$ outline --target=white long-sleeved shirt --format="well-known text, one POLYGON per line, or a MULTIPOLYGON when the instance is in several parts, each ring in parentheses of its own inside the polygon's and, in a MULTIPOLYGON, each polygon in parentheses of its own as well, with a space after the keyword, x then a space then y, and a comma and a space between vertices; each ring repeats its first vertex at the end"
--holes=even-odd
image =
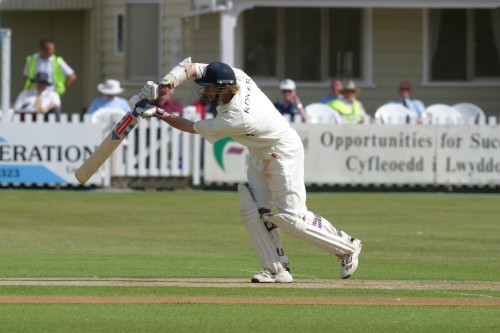
MULTIPOLYGON (((233 68, 236 77, 236 81, 240 88, 236 95, 226 104, 221 104, 217 106, 217 116, 212 119, 200 120, 194 124, 195 131, 212 143, 224 137, 231 137, 236 141, 250 148, 259 148, 270 147, 282 139, 290 135, 296 135, 288 122, 280 113, 269 99, 248 75, 239 69, 233 68)), ((196 64, 197 77, 201 77, 207 64, 196 64)))

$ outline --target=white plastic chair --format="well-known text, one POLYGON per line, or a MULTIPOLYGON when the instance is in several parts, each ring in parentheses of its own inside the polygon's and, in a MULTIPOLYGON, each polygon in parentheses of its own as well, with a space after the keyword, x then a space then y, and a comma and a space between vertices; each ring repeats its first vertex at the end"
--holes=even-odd
POLYGON ((454 107, 462 116, 462 117, 466 123, 472 122, 473 123, 477 122, 480 119, 485 119, 486 117, 484 112, 481 108, 474 104, 470 103, 458 103, 453 105, 453 109, 454 107))
POLYGON ((320 123, 327 123, 340 124, 344 123, 342 116, 335 110, 329 106, 325 104, 321 103, 313 103, 306 106, 305 110, 307 117, 307 123, 315 124, 320 123))
POLYGON ((439 125, 448 124, 463 124, 463 119, 461 115, 457 110, 450 106, 445 104, 434 104, 427 107, 424 112, 424 118, 430 118, 431 124, 441 124, 439 125))
POLYGON ((404 106, 400 104, 394 103, 388 103, 379 107, 376 111, 374 115, 376 119, 380 119, 384 124, 404 124, 408 122, 412 115, 409 109, 404 106))
POLYGON ((187 106, 183 108, 183 117, 192 121, 196 121, 200 120, 200 115, 198 114, 195 106, 187 106))
POLYGON ((91 114, 91 122, 94 123, 109 123, 115 121, 115 122, 121 119, 126 112, 122 109, 114 108, 100 108, 95 111, 95 112, 91 114))
POLYGON ((100 108, 90 115, 90 119, 92 123, 97 124, 101 124, 101 128, 106 132, 110 131, 126 113, 123 109, 113 108, 100 108))

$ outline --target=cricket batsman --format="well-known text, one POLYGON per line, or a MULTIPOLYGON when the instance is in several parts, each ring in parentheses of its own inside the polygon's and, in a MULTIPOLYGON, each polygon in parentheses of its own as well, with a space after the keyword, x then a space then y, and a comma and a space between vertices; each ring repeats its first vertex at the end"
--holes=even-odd
POLYGON ((165 94, 165 91, 175 88, 191 77, 195 78, 194 82, 201 86, 199 90, 200 97, 207 102, 216 105, 217 117, 194 122, 168 113, 154 105, 153 101, 145 105, 136 106, 135 110, 143 119, 157 118, 182 131, 199 134, 211 143, 228 136, 249 149, 250 161, 247 172, 248 185, 238 184, 240 200, 240 216, 260 259, 263 271, 251 277, 251 281, 257 283, 288 283, 293 281, 288 260, 281 243, 280 230, 291 236, 301 239, 340 258, 340 275, 343 279, 351 277, 358 265, 358 258, 362 248, 361 241, 334 227, 328 220, 308 210, 306 204, 306 192, 304 180, 304 151, 302 141, 297 133, 250 77, 242 71, 221 62, 214 62, 209 64, 192 63, 190 58, 186 58, 165 75, 160 83, 148 81, 139 93, 139 97, 152 100, 165 94), (276 214, 270 213, 273 208, 277 210, 276 214))

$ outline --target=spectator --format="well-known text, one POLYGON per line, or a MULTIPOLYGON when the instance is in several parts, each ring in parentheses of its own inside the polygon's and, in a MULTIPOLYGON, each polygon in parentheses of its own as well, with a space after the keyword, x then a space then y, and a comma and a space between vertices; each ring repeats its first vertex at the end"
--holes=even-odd
POLYGON ((412 88, 410 82, 404 81, 400 83, 398 90, 399 98, 391 101, 391 103, 401 104, 410 110, 412 117, 419 119, 421 118, 425 109, 425 106, 423 102, 419 100, 411 98, 412 92, 412 88))
POLYGON ((303 106, 301 102, 299 97, 296 92, 296 85, 294 81, 290 79, 285 79, 280 82, 279 87, 282 93, 283 98, 279 101, 274 104, 275 106, 282 115, 289 115, 289 121, 293 123, 295 120, 295 115, 299 112, 302 122, 306 122, 307 117, 303 106))
POLYGON ((158 107, 159 107, 168 113, 177 115, 178 116, 182 117, 183 115, 183 106, 181 102, 173 98, 172 95, 173 92, 169 90, 166 90, 164 95, 161 95, 158 99, 158 104, 157 102, 158 107))
POLYGON ((25 115, 31 113, 34 121, 37 113, 48 114, 52 113, 59 114, 61 106, 60 96, 56 93, 48 88, 51 84, 46 73, 39 73, 31 80, 34 84, 34 88, 20 92, 14 105, 14 111, 21 115, 21 121, 24 121, 25 115))
POLYGON ((41 72, 47 74, 51 85, 50 90, 53 90, 61 96, 62 96, 70 85, 76 81, 77 77, 73 69, 64 61, 62 57, 55 55, 55 46, 54 42, 48 39, 42 39, 39 43, 39 49, 37 53, 27 56, 23 73, 26 80, 25 86, 25 90, 28 90, 32 88, 32 80, 36 74, 41 72))
POLYGON ((118 96, 124 91, 119 81, 113 79, 109 79, 102 83, 98 84, 97 90, 103 95, 94 99, 91 104, 87 110, 86 114, 91 115, 95 113, 99 109, 114 109, 123 110, 123 114, 132 110, 131 109, 126 99, 118 96))
POLYGON ((210 114, 212 118, 217 116, 215 115, 217 115, 216 105, 209 103, 208 103, 204 100, 200 98, 200 99, 196 100, 192 105, 196 107, 196 111, 200 118, 201 119, 205 119, 207 118, 207 114, 210 114))
POLYGON ((339 99, 343 98, 342 93, 341 94, 343 87, 343 83, 341 79, 337 77, 333 77, 330 82, 331 90, 331 91, 326 94, 320 99, 320 103, 328 104, 329 103, 333 100, 335 99, 339 99))
POLYGON ((335 99, 328 103, 331 107, 338 111, 345 119, 346 123, 356 123, 362 122, 365 111, 363 106, 361 102, 357 98, 357 94, 359 93, 359 89, 355 85, 354 81, 349 81, 347 85, 342 89, 343 99, 335 99))

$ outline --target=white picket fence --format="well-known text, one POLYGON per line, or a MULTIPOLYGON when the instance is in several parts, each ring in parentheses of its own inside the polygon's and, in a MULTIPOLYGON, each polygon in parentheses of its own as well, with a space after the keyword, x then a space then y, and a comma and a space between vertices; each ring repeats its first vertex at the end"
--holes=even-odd
POLYGON ((157 176, 170 177, 186 177, 192 175, 196 165, 200 165, 200 158, 199 154, 193 154, 201 151, 201 142, 200 137, 193 134, 180 131, 169 126, 165 122, 154 121, 139 121, 136 127, 113 154, 111 176, 124 176, 153 177, 157 176))
MULTIPOLYGON (((161 121, 154 119, 150 121, 139 119, 136 127, 126 138, 113 154, 110 163, 110 176, 117 177, 192 177, 194 185, 201 185, 201 164, 202 140, 200 136, 178 130, 161 121)), ((113 117, 102 123, 102 129, 106 136, 121 118, 113 117)), ((187 114, 191 120, 197 120, 195 114, 187 114)), ((86 115, 84 121, 92 121, 86 115)))
MULTIPOLYGON (((111 186, 111 177, 189 177, 195 186, 201 185, 202 176, 209 183, 215 171, 207 167, 214 154, 203 156, 204 141, 201 136, 179 131, 160 121, 139 119, 136 127, 121 144, 98 174, 92 185, 103 186, 111 186)), ((3 119, 0 123, 3 127, 0 131, 0 145, 4 145, 3 161, 0 160, 0 169, 9 170, 27 168, 35 164, 46 168, 63 180, 55 184, 78 185, 73 172, 84 160, 71 158, 61 161, 48 158, 42 161, 31 162, 22 160, 14 160, 16 155, 14 146, 22 146, 25 151, 38 152, 31 157, 38 157, 38 153, 44 152, 43 147, 60 147, 79 154, 90 147, 95 147, 111 130, 122 116, 112 116, 105 121, 93 122, 91 117, 86 116, 81 119, 80 115, 61 114, 58 121, 54 115, 49 115, 47 120, 38 116, 35 122, 36 126, 30 125, 34 122, 29 118, 21 122, 19 115, 13 115, 8 119, 3 119), (51 133, 50 138, 44 133, 51 133)), ((488 132, 490 136, 489 140, 496 145, 499 119, 493 115, 474 124, 466 125, 480 133, 488 132)), ((377 126, 377 133, 391 132, 392 125, 382 125, 379 119, 368 117, 362 124, 346 125, 339 126, 360 126, 356 131, 365 132, 372 126, 377 126)), ((0 172, 0 183, 23 185, 40 185, 44 180, 37 179, 29 184, 21 179, 14 181, 2 177, 0 172)), ((192 120, 198 120, 192 107, 187 107, 184 115, 192 120)), ((244 182, 244 158, 241 166, 236 169, 241 173, 244 182)), ((424 122, 418 128, 434 127, 435 124, 424 122)), ((307 127, 324 126, 326 124, 300 124, 307 127)), ((445 125, 446 130, 454 134, 453 125, 445 125)), ((463 153, 458 151, 449 153, 452 158, 463 153)), ((489 150, 482 152, 490 162, 489 150)), ((415 132, 414 122, 407 125, 415 132)), ((397 130, 404 133, 405 124, 397 130)), ((468 155, 479 156, 474 150, 468 155)))
MULTIPOLYGON (((191 177, 194 185, 201 185, 201 156, 203 140, 201 136, 180 131, 157 119, 147 120, 139 119, 136 127, 118 147, 100 170, 96 174, 94 182, 89 180, 89 184, 107 187, 111 185, 110 177, 191 177)), ((30 132, 26 125, 35 124, 37 129, 42 132, 51 131, 57 132, 65 126, 79 124, 72 128, 71 136, 80 138, 79 142, 86 143, 94 142, 97 144, 108 135, 123 115, 116 114, 97 121, 86 115, 82 117, 77 114, 61 114, 58 118, 53 113, 47 116, 37 115, 36 119, 32 119, 31 115, 27 116, 22 120, 19 114, 12 114, 8 120, 4 119, 3 124, 15 129, 19 136, 29 136, 30 132), (95 126, 100 126, 101 137, 90 139, 88 134, 91 128, 95 130, 95 126)), ((193 120, 197 120, 197 116, 189 108, 186 116, 193 120)), ((75 180, 67 180, 67 185, 79 185, 75 180)), ((44 145, 44 138, 39 136, 36 140, 39 144, 44 145)), ((66 139, 60 136, 61 143, 66 139)), ((78 165, 69 167, 75 169, 78 165)), ((10 139, 11 143, 17 140, 10 139)), ((35 136, 31 140, 35 142, 35 136)), ((50 167, 50 163, 44 163, 50 167)))

